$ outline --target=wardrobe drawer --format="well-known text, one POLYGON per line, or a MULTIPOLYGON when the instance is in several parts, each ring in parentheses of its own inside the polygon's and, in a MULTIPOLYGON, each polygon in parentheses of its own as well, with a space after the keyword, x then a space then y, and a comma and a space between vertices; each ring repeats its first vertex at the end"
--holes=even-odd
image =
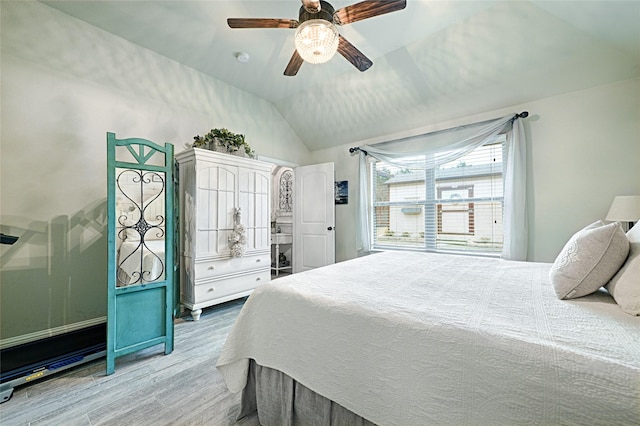
POLYGON ((196 262, 195 267, 195 279, 213 278, 219 276, 262 268, 268 268, 270 265, 270 254, 266 253, 267 254, 253 255, 236 258, 233 258, 203 262, 196 262))
POLYGON ((231 278, 226 278, 216 281, 209 281, 195 285, 195 303, 197 304, 211 300, 220 298, 254 289, 259 285, 266 283, 270 281, 270 269, 231 278))

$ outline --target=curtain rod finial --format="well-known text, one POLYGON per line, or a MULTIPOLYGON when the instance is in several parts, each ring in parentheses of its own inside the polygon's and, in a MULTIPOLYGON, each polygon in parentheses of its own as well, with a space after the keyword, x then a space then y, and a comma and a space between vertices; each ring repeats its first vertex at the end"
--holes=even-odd
POLYGON ((365 154, 366 155, 368 155, 367 151, 364 150, 359 147, 351 147, 350 149, 349 147, 349 152, 352 154, 358 151, 359 151, 365 154))

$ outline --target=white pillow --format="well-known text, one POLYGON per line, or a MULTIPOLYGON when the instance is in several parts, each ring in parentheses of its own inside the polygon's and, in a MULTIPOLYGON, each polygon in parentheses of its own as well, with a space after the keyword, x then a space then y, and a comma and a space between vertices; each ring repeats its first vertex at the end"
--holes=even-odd
POLYGON ((622 267, 609 282, 606 287, 622 310, 632 315, 640 315, 640 222, 638 222, 626 235, 630 243, 630 248, 628 258, 622 267))
POLYGON ((629 242, 620 225, 616 222, 606 225, 602 221, 598 221, 578 231, 566 244, 556 259, 550 271, 550 278, 558 298, 563 299, 577 298, 593 293, 608 282, 616 273, 625 261, 629 251, 629 242))

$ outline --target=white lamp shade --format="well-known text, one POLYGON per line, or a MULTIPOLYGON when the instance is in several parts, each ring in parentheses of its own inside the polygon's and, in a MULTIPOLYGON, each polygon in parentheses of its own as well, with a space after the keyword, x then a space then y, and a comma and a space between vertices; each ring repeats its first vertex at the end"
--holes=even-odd
POLYGON ((312 19, 304 22, 296 29, 295 38, 295 45, 298 52, 304 61, 316 64, 325 62, 332 58, 337 50, 339 42, 339 34, 334 24, 326 20, 320 19, 312 19))
POLYGON ((634 222, 640 220, 640 195, 636 195, 632 196, 616 196, 611 205, 608 213, 605 219, 609 221, 619 221, 634 222))

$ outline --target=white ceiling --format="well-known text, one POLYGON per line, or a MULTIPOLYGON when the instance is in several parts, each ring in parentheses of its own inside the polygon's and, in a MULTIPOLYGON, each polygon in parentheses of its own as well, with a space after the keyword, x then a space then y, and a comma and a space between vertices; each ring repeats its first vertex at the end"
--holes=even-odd
MULTIPOLYGON (((293 29, 229 29, 225 21, 229 17, 254 17, 298 19, 299 0, 199 1, 54 0, 43 3, 271 102, 310 150, 350 143, 508 106, 640 75, 640 0, 614 1, 558 1, 546 0, 452 1, 408 0, 406 9, 340 27, 340 33, 374 62, 373 68, 361 73, 338 54, 328 63, 317 65, 304 63, 296 77, 285 77, 283 72, 293 52, 293 29), (239 63, 235 56, 239 51, 250 54, 249 63, 239 63)), ((356 1, 332 0, 335 9, 352 4, 356 1)), ((212 123, 216 127, 224 127, 224 123, 212 123)))

